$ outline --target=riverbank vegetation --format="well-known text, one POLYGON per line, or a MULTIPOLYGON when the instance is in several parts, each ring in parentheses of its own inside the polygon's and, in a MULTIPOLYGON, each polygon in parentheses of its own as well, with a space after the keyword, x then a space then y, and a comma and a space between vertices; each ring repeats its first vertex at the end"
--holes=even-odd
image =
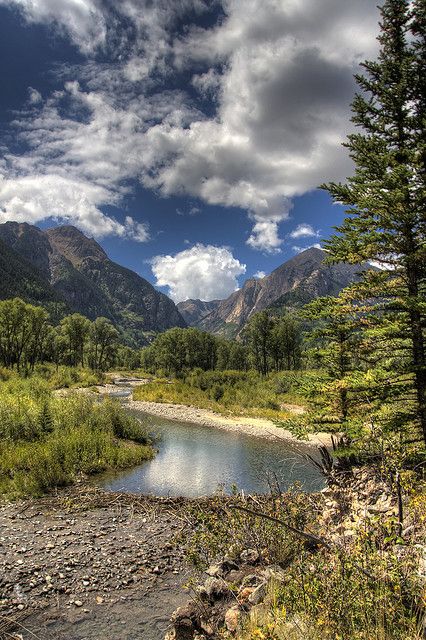
POLYGON ((309 402, 307 395, 313 380, 321 376, 320 372, 310 371, 272 373, 267 376, 261 376, 255 371, 242 372, 233 370, 227 371, 206 371, 194 370, 182 379, 157 379, 135 388, 133 394, 135 400, 154 402, 180 404, 211 410, 224 415, 261 417, 277 421, 289 420, 289 407, 302 416, 309 402))
POLYGON ((110 468, 121 468, 137 464, 153 455, 149 437, 139 422, 127 414, 118 403, 111 401, 98 402, 86 394, 75 392, 65 397, 54 395, 48 383, 36 376, 24 380, 16 374, 0 384, 0 493, 10 497, 29 495, 38 495, 50 489, 72 483, 80 476, 95 474, 110 468))
MULTIPOLYGON (((424 485, 411 474, 410 489, 404 498, 404 530, 400 536, 395 523, 397 500, 386 480, 371 469, 350 473, 336 473, 324 495, 311 496, 297 491, 282 494, 278 491, 270 496, 252 498, 239 495, 225 500, 218 496, 202 510, 196 504, 189 515, 192 525, 187 551, 196 566, 214 576, 193 590, 201 601, 194 609, 215 628, 216 638, 249 640, 422 640, 425 613, 423 597, 423 546, 426 530, 424 485), (216 588, 215 598, 209 599, 205 593, 216 588)), ((192 619, 195 631, 200 623, 195 614, 192 619)))

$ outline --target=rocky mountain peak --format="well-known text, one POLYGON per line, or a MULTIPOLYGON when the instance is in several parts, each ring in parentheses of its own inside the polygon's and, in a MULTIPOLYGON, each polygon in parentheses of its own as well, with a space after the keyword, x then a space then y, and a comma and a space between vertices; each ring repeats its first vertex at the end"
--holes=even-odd
POLYGON ((88 238, 78 229, 71 225, 65 225, 49 229, 45 232, 51 244, 65 257, 75 266, 79 265, 87 259, 92 260, 103 261, 108 259, 107 255, 100 245, 92 238, 88 238))

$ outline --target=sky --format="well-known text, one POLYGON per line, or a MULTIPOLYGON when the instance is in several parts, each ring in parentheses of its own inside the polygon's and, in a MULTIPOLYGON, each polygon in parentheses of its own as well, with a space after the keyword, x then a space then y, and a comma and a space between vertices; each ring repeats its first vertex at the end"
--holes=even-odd
POLYGON ((101 244, 112 259, 138 272, 178 302, 188 298, 214 299, 227 297, 249 277, 262 277, 301 250, 321 243, 343 219, 344 210, 317 186, 328 181, 344 180, 354 169, 342 143, 351 130, 350 105, 356 89, 353 76, 362 61, 376 57, 379 12, 373 0, 159 0, 0 0, 0 222, 13 220, 43 227, 72 223, 101 244))

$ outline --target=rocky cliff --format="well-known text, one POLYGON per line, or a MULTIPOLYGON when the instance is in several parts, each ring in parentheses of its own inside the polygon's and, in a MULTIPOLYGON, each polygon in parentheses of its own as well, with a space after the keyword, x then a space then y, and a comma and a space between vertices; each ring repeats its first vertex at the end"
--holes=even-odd
POLYGON ((248 279, 240 290, 236 291, 220 303, 215 305, 214 309, 194 324, 205 330, 218 334, 233 336, 237 335, 251 316, 257 312, 272 307, 285 307, 291 309, 297 308, 319 296, 336 295, 345 287, 357 279, 358 275, 363 268, 346 264, 328 265, 324 264, 325 252, 316 248, 311 248, 297 255, 280 266, 269 275, 261 279, 248 279))
POLYGON ((187 324, 191 326, 195 325, 199 322, 206 316, 217 308, 222 301, 220 300, 207 301, 189 299, 178 303, 177 308, 187 324))

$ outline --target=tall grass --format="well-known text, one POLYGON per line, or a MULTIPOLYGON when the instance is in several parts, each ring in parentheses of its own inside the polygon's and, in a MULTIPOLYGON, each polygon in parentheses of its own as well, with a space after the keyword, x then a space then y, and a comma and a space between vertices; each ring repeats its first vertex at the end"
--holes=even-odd
POLYGON ((0 492, 11 497, 26 495, 38 495, 52 488, 72 483, 79 474, 94 474, 110 468, 121 468, 137 464, 154 454, 147 434, 139 422, 124 411, 119 404, 110 400, 98 402, 83 394, 72 393, 66 397, 55 397, 50 388, 50 383, 37 376, 33 376, 29 379, 14 377, 0 384, 0 492))
POLYGON ((263 377, 255 372, 223 371, 212 371, 206 372, 196 371, 186 376, 185 380, 165 381, 158 380, 136 388, 133 395, 134 399, 139 400, 189 405, 212 410, 224 414, 257 416, 277 420, 285 420, 288 416, 286 404, 295 404, 307 407, 307 402, 305 390, 313 373, 307 372, 282 372, 263 377))

